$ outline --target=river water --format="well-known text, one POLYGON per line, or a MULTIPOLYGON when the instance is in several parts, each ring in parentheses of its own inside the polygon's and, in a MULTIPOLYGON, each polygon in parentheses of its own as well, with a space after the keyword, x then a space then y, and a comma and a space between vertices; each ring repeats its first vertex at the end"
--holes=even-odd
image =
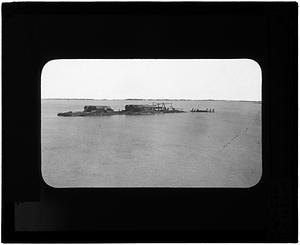
POLYGON ((174 107, 181 108, 188 111, 194 107, 203 109, 208 108, 214 108, 216 113, 181 113, 154 115, 120 115, 97 117, 57 117, 58 112, 82 110, 85 105, 109 105, 115 110, 123 110, 126 104, 148 104, 152 101, 100 100, 41 100, 41 108, 42 175, 47 184, 54 187, 221 187, 250 187, 258 183, 262 174, 261 117, 261 103, 253 102, 223 101, 166 101, 172 102, 174 107))

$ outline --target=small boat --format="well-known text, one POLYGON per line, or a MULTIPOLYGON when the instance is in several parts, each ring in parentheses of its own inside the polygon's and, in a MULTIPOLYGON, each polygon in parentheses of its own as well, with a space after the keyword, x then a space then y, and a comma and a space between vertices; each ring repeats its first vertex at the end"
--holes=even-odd
POLYGON ((204 111, 204 109, 200 109, 192 108, 191 112, 199 112, 210 113, 214 113, 215 111, 215 109, 210 109, 206 108, 204 111))

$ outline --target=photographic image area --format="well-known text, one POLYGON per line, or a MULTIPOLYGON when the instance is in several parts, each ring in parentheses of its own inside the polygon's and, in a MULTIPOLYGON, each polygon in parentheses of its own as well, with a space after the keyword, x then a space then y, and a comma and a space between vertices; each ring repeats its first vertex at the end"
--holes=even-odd
POLYGON ((259 63, 249 59, 92 59, 50 60, 42 69, 41 86, 41 135, 42 175, 45 183, 56 188, 93 187, 220 187, 248 188, 257 185, 262 175, 261 98, 262 75, 259 63))

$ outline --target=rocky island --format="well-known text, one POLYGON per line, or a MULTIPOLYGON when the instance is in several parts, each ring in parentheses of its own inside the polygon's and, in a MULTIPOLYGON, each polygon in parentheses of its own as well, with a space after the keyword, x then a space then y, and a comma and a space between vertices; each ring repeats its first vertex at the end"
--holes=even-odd
POLYGON ((182 109, 174 108, 171 103, 156 103, 156 102, 151 105, 126 105, 124 110, 115 111, 109 106, 100 106, 90 105, 84 106, 84 110, 82 111, 71 111, 59 113, 58 112, 57 116, 71 117, 86 116, 98 116, 121 115, 149 115, 161 113, 180 113, 184 112, 182 109))

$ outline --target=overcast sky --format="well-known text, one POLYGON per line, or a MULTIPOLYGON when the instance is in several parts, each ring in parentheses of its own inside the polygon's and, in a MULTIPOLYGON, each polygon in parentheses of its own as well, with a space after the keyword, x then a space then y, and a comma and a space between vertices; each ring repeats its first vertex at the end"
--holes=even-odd
POLYGON ((255 61, 248 59, 179 59, 175 60, 171 59, 100 59, 91 60, 79 59, 73 60, 52 60, 45 65, 42 72, 41 87, 41 98, 80 98, 103 99, 124 99, 128 98, 155 99, 210 99, 241 100, 248 100, 261 101, 261 70, 259 66, 255 61))

